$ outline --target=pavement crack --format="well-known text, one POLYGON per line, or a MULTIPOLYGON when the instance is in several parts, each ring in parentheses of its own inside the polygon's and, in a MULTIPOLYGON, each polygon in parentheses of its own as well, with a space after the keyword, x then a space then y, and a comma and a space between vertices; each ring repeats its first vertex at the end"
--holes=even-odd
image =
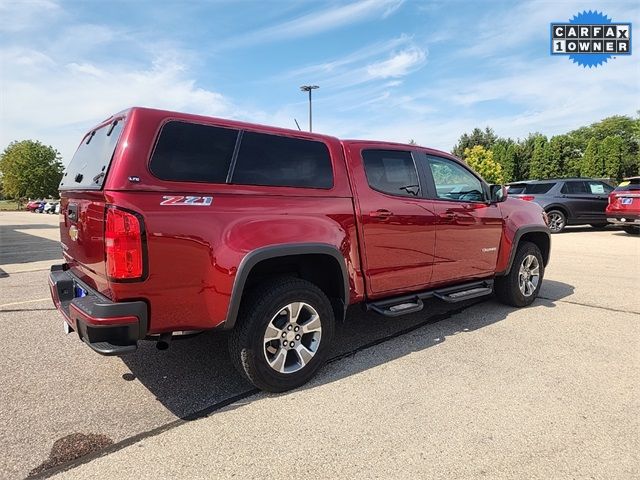
POLYGON ((538 296, 539 299, 550 300, 548 301, 564 303, 586 307, 604 310, 613 312, 622 313, 626 313, 636 315, 640 315, 640 312, 636 312, 627 310, 613 308, 578 302, 570 301, 568 300, 556 299, 548 297, 538 296))

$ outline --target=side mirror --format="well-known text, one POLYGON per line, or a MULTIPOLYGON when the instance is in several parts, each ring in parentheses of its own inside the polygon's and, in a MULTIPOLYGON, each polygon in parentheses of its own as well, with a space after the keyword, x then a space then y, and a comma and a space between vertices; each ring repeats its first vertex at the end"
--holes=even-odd
POLYGON ((508 193, 507 192, 507 188, 503 185, 495 184, 489 185, 490 193, 490 203, 497 203, 504 202, 507 198, 508 193))

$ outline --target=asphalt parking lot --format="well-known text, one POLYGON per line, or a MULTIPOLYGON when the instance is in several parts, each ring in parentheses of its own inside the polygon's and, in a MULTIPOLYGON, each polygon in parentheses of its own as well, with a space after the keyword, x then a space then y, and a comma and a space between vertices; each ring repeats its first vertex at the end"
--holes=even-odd
POLYGON ((434 302, 418 314, 390 321, 352 307, 346 324, 340 329, 330 363, 309 386, 282 395, 257 394, 233 369, 227 356, 225 337, 206 334, 175 342, 167 352, 158 351, 147 343, 134 354, 123 358, 97 356, 73 336, 62 334, 62 321, 49 299, 46 268, 60 257, 56 215, 2 212, 0 218, 0 327, 5 353, 0 359, 0 478, 23 478, 48 459, 54 442, 76 433, 101 435, 113 444, 103 456, 93 454, 59 474, 61 478, 130 477, 134 468, 137 477, 227 478, 304 477, 323 478, 637 478, 640 472, 639 382, 640 378, 640 240, 620 231, 573 228, 553 237, 552 256, 540 298, 528 309, 507 308, 492 299, 453 307, 434 302))

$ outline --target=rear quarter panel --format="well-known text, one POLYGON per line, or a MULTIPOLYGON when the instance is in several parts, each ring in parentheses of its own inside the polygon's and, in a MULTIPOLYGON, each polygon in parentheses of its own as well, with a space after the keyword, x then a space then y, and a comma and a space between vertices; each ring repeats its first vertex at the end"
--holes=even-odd
POLYGON ((243 258, 251 251, 270 245, 306 243, 324 243, 334 246, 343 254, 350 277, 350 295, 353 302, 361 298, 362 286, 358 255, 352 202, 350 198, 327 197, 319 198, 218 193, 214 195, 211 206, 161 206, 162 195, 151 192, 109 192, 109 202, 143 213, 147 234, 149 276, 145 281, 132 284, 112 284, 112 290, 116 300, 145 298, 150 304, 150 332, 212 328, 224 323, 237 270, 243 258))

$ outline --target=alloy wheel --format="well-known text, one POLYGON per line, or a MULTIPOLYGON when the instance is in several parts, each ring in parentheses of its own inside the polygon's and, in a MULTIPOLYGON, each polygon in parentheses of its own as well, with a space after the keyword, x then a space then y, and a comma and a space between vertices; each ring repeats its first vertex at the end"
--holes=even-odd
POLYGON ((297 372, 306 366, 315 355, 320 344, 322 333, 322 327, 320 317, 316 310, 309 304, 302 302, 293 302, 282 308, 271 320, 267 326, 263 340, 265 358, 273 370, 286 374, 297 372))
POLYGON ((557 232, 561 231, 564 227, 565 223, 565 219, 560 213, 556 212, 550 212, 548 215, 549 227, 552 232, 557 232))
POLYGON ((527 255, 523 260, 520 266, 518 280, 520 292, 526 297, 530 297, 537 289, 540 279, 540 266, 538 258, 534 255, 527 255))

